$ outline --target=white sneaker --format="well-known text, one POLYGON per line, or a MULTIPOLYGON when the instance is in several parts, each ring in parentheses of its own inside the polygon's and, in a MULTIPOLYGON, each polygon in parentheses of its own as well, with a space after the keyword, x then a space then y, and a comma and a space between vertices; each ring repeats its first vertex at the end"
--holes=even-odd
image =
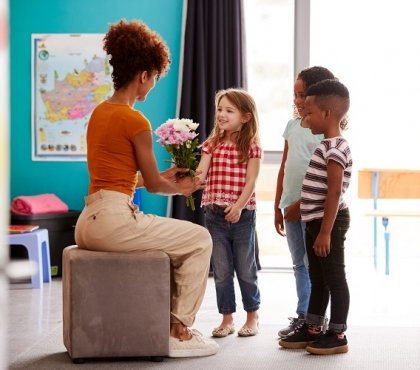
POLYGON ((198 331, 194 330, 189 330, 193 337, 189 340, 181 340, 177 338, 170 336, 169 339, 169 357, 193 357, 208 356, 216 354, 218 352, 219 346, 214 340, 208 338, 204 338, 198 331))

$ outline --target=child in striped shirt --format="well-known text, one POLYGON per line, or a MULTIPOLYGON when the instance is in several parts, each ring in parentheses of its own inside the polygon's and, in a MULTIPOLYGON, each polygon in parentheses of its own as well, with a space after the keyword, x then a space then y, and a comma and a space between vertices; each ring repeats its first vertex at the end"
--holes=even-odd
POLYGON ((348 351, 347 339, 344 333, 347 328, 347 319, 349 307, 349 291, 346 278, 344 259, 344 240, 350 224, 349 208, 342 197, 349 185, 352 168, 352 158, 348 143, 341 135, 341 130, 345 129, 347 124, 346 117, 350 102, 348 89, 336 79, 320 81, 307 89, 305 103, 305 122, 314 134, 324 134, 325 139, 321 141, 310 161, 302 186, 300 206, 302 219, 306 224, 305 238, 309 265, 309 273, 311 281, 311 294, 305 323, 295 331, 279 342, 280 346, 287 348, 305 348, 309 353, 322 355, 344 353, 348 351), (321 331, 330 297, 331 299, 331 309, 329 326, 325 334, 321 331))
POLYGON ((284 147, 281 164, 278 174, 274 207, 274 223, 277 233, 282 236, 286 236, 288 246, 292 260, 296 286, 296 291, 298 300, 296 310, 297 317, 290 317, 290 324, 277 332, 282 339, 304 323, 309 302, 311 288, 305 242, 305 223, 301 220, 300 209, 300 201, 302 183, 311 157, 315 149, 324 137, 323 135, 313 135, 310 130, 302 121, 306 91, 310 86, 322 80, 335 78, 332 72, 321 66, 312 66, 299 72, 294 84, 294 101, 296 118, 289 121, 283 134, 284 140, 284 147))

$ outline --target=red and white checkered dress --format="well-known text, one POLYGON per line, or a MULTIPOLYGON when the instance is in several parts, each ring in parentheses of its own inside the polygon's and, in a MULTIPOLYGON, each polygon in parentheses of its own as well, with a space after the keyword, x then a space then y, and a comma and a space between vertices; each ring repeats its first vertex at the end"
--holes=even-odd
MULTIPOLYGON (((239 163, 241 156, 236 144, 229 144, 221 141, 214 150, 206 140, 202 147, 202 153, 208 154, 212 157, 206 180, 206 186, 202 197, 201 206, 204 206, 213 204, 221 206, 227 206, 235 203, 241 194, 245 185, 247 165, 247 161, 239 163)), ((252 143, 249 149, 249 158, 261 158, 262 154, 261 148, 256 143, 252 143)), ((256 208, 255 191, 244 208, 252 210, 256 208)))

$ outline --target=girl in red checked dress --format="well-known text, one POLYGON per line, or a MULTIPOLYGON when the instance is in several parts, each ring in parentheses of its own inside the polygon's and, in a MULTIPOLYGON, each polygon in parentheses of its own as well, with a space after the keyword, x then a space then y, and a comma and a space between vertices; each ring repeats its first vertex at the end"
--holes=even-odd
POLYGON ((228 89, 217 92, 215 100, 216 113, 214 129, 202 147, 202 155, 198 170, 203 172, 198 176, 206 182, 201 204, 204 208, 206 226, 212 236, 213 246, 211 261, 216 289, 218 310, 223 315, 222 322, 212 332, 213 337, 224 337, 235 332, 233 314, 236 310, 234 283, 234 275, 236 274, 241 292, 244 310, 248 313, 246 322, 238 332, 239 337, 255 336, 258 332, 258 312, 260 304, 260 293, 258 285, 255 255, 255 237, 256 203, 254 190, 260 166, 262 151, 259 145, 257 112, 255 102, 247 92, 241 89, 228 89))

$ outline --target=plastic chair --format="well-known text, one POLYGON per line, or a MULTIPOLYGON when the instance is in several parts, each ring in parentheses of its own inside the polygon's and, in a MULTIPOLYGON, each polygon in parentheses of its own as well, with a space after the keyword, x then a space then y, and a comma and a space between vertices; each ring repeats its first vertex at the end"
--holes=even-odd
POLYGON ((48 229, 39 229, 32 232, 17 234, 8 234, 8 245, 22 245, 27 249, 29 260, 38 263, 38 268, 37 273, 31 276, 32 288, 43 288, 43 282, 47 283, 51 282, 51 276, 50 255, 49 246, 48 229))
POLYGON ((142 194, 142 188, 136 188, 136 189, 133 196, 133 203, 137 205, 140 211, 141 209, 142 211, 142 197, 141 192, 142 194))

